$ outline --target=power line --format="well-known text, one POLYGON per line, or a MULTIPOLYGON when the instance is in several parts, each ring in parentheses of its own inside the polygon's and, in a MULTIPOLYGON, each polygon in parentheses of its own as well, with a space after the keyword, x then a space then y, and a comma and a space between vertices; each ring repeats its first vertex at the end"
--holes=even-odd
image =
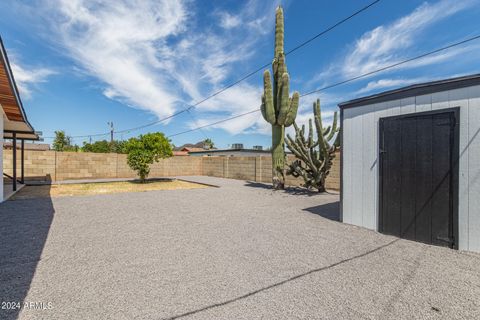
MULTIPOLYGON (((347 17, 339 21, 333 25, 301 43, 285 53, 285 57, 286 56, 294 52, 320 37, 344 23, 361 13, 365 11, 374 5, 380 2, 382 0, 376 0, 358 10, 347 17)), ((190 107, 194 107, 193 108, 206 101, 212 98, 247 79, 259 72, 265 68, 270 66, 270 61, 247 74, 230 84, 226 86, 207 97, 195 103, 190 107)))
MULTIPOLYGON (((390 69, 409 62, 420 59, 427 56, 461 45, 478 39, 480 38, 480 34, 476 36, 472 37, 441 48, 422 54, 402 61, 379 69, 369 72, 360 75, 346 80, 311 91, 299 96, 302 97, 307 96, 316 93, 360 79, 376 73, 390 69)), ((256 109, 251 111, 228 118, 211 123, 197 128, 193 128, 185 131, 170 135, 167 137, 173 137, 215 125, 224 122, 228 121, 254 113, 260 111, 260 109, 256 109)))
MULTIPOLYGON (((186 109, 179 111, 169 116, 160 119, 150 123, 136 127, 133 128, 116 131, 114 132, 117 133, 128 133, 131 131, 139 130, 140 129, 151 126, 156 124, 167 120, 187 111, 187 109, 186 109)), ((85 138, 102 136, 106 136, 110 134, 110 132, 106 132, 108 133, 103 133, 91 134, 75 136, 69 136, 72 138, 85 138)), ((56 138, 54 137, 43 137, 47 139, 52 138, 56 138)))
MULTIPOLYGON (((122 133, 134 131, 158 124, 183 113, 189 111, 199 105, 211 99, 225 91, 235 86, 256 74, 262 70, 270 66, 270 62, 269 62, 248 73, 242 77, 224 87, 210 95, 180 111, 173 114, 172 115, 162 119, 136 127, 114 132, 117 133, 122 133)), ((299 44, 285 53, 286 56, 296 51, 339 26, 373 6, 382 0, 375 0, 367 5, 329 27, 319 33, 299 44)), ((106 135, 110 133, 100 133, 96 134, 76 136, 72 136, 72 138, 82 138, 106 135)), ((52 137, 44 137, 47 138, 54 138, 52 137)), ((189 114, 192 118, 193 115, 189 114)))
POLYGON ((471 38, 440 48, 420 55, 388 66, 369 72, 363 74, 331 85, 326 86, 306 93, 301 95, 300 97, 308 96, 309 95, 344 84, 363 78, 376 73, 390 69, 409 62, 443 51, 462 44, 475 40, 480 38, 480 34, 471 38))
POLYGON ((304 46, 313 41, 319 37, 327 33, 337 27, 346 22, 357 15, 368 9, 374 5, 380 2, 382 0, 376 0, 365 6, 359 10, 355 12, 349 16, 341 20, 335 24, 314 36, 286 52, 285 55, 288 55, 299 49, 304 46))
POLYGON ((225 119, 217 121, 216 122, 205 125, 188 130, 178 133, 167 136, 168 137, 172 137, 183 134, 201 129, 214 125, 224 122, 228 121, 245 116, 246 115, 254 113, 260 111, 259 109, 255 109, 248 112, 244 113, 225 119))

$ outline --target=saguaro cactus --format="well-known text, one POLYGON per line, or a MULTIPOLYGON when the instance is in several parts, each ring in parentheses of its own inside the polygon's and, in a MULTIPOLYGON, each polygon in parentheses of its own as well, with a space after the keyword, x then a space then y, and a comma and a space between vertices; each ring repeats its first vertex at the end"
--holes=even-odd
POLYGON ((313 105, 314 119, 317 136, 317 141, 314 142, 312 124, 312 119, 309 119, 309 127, 308 138, 305 138, 305 127, 303 124, 301 129, 294 123, 296 135, 294 140, 288 134, 286 142, 288 148, 298 159, 291 163, 287 173, 296 177, 303 176, 306 188, 316 188, 320 192, 325 192, 325 181, 331 168, 335 153, 340 143, 339 127, 337 127, 337 112, 335 112, 332 126, 323 129, 320 105, 320 100, 318 99, 313 105), (333 143, 330 146, 330 142, 334 139, 333 143))
POLYGON ((299 93, 295 91, 290 99, 289 94, 289 77, 285 63, 284 44, 284 21, 282 7, 277 7, 276 12, 275 42, 274 59, 272 63, 273 75, 273 89, 269 71, 265 69, 264 76, 264 93, 262 97, 261 111, 264 119, 272 125, 272 146, 271 150, 272 156, 272 180, 274 189, 283 189, 285 178, 285 145, 284 140, 285 132, 285 128, 293 124, 297 113, 299 101, 299 93))

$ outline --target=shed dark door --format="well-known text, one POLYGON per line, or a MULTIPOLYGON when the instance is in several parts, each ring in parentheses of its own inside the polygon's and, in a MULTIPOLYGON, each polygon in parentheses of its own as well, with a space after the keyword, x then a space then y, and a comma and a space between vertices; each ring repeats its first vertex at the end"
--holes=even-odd
POLYGON ((454 238, 454 173, 455 136, 459 130, 455 130, 455 112, 444 112, 442 113, 429 113, 398 117, 384 118, 380 120, 380 207, 379 228, 381 232, 403 238, 437 245, 453 247, 455 243, 454 238))

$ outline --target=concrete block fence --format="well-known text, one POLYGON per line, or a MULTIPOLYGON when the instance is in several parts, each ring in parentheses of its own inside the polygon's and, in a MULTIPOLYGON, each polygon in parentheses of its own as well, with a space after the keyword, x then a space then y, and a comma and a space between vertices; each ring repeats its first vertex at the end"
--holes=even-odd
MULTIPOLYGON (((82 179, 120 178, 136 178, 135 172, 130 169, 127 163, 127 158, 126 154, 102 153, 64 152, 25 150, 25 180, 56 181, 82 179)), ((197 157, 181 156, 161 160, 151 166, 150 177, 164 177, 184 175, 202 175, 254 181, 267 183, 271 181, 271 157, 197 157)), ((327 188, 338 190, 340 182, 340 156, 338 153, 327 181, 327 188)), ((12 175, 12 150, 3 150, 3 164, 5 173, 12 175)), ((288 175, 285 184, 295 186, 301 185, 303 179, 298 179, 288 175)), ((20 176, 20 159, 17 161, 17 175, 20 176)), ((294 157, 289 155, 288 161, 293 161, 294 157)))

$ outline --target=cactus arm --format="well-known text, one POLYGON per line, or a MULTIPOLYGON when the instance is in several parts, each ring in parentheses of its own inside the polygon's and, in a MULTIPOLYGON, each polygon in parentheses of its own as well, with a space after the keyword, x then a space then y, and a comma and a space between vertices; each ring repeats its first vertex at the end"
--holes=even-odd
POLYGON ((270 74, 268 70, 267 69, 264 73, 264 93, 262 97, 262 105, 261 107, 265 120, 271 124, 275 124, 276 122, 273 98, 272 86, 270 78, 270 74))
POLYGON ((336 149, 340 147, 340 136, 342 136, 338 133, 333 144, 333 145, 335 148, 336 149))
POLYGON ((314 111, 314 116, 316 128, 317 129, 318 141, 321 154, 322 154, 327 151, 326 150, 326 146, 325 141, 323 135, 323 131, 321 115, 320 101, 318 98, 317 101, 314 105, 313 107, 314 111))
POLYGON ((287 146, 292 153, 298 158, 302 158, 303 156, 298 150, 296 147, 295 142, 288 133, 287 135, 287 139, 285 141, 287 145, 287 146))
POLYGON ((335 112, 333 121, 332 128, 326 139, 326 141, 331 141, 333 139, 334 135, 338 130, 337 129, 337 112, 335 112))
POLYGON ((297 114, 299 103, 299 94, 298 92, 294 92, 291 99, 290 100, 290 105, 289 110, 287 116, 287 118, 285 122, 285 126, 287 127, 294 123, 297 114))
POLYGON ((313 120, 309 119, 309 132, 308 137, 309 135, 308 142, 308 147, 312 148, 311 147, 313 144, 313 134, 312 125, 312 121, 313 120))
POLYGON ((285 124, 289 110, 289 105, 290 101, 289 96, 289 77, 287 73, 282 74, 282 80, 280 96, 280 108, 278 111, 277 123, 281 125, 285 125, 285 124))
POLYGON ((324 137, 329 135, 331 131, 331 126, 329 126, 323 130, 323 135, 324 137))
POLYGON ((298 126, 294 121, 293 125, 295 129, 295 131, 298 131, 299 130, 298 126))
POLYGON ((265 102, 265 98, 264 94, 262 94, 261 99, 262 103, 261 101, 261 105, 260 109, 263 117, 268 123, 267 119, 266 112, 265 102))

